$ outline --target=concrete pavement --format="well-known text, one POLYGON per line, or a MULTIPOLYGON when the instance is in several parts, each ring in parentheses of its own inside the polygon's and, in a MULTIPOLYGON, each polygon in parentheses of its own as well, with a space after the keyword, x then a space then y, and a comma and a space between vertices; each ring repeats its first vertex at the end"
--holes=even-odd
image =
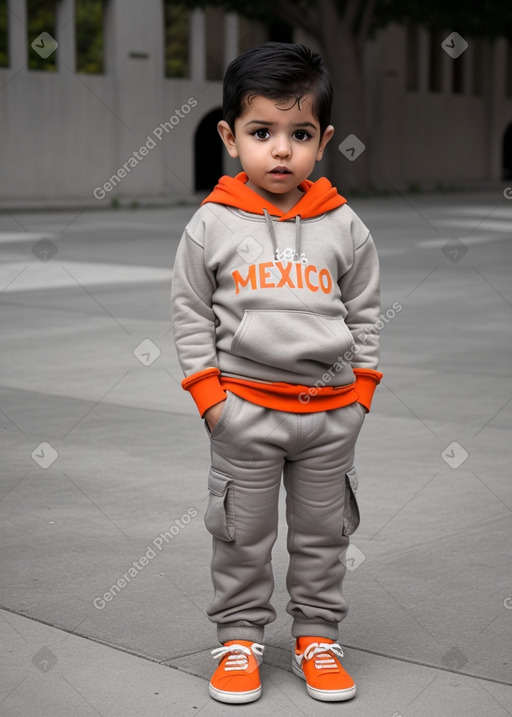
MULTIPOLYGON (((181 375, 169 331, 169 295, 172 262, 181 231, 193 207, 92 212, 9 212, 0 216, 2 478, 0 492, 2 681, 0 687, 0 715, 124 715, 224 714, 234 708, 213 702, 206 693, 216 632, 204 614, 210 600, 209 537, 203 525, 208 440, 189 397, 179 386, 181 375)), ((274 555, 278 620, 267 629, 263 698, 243 710, 252 714, 324 714, 333 709, 366 717, 397 716, 501 717, 512 713, 512 599, 510 442, 511 412, 511 204, 500 187, 484 192, 358 200, 351 203, 372 230, 382 261, 383 350, 381 367, 385 375, 357 446, 362 523, 354 538, 346 584, 350 613, 341 630, 349 668, 359 685, 355 701, 334 707, 312 701, 289 669, 290 631, 284 582, 287 562, 284 521, 274 555)))

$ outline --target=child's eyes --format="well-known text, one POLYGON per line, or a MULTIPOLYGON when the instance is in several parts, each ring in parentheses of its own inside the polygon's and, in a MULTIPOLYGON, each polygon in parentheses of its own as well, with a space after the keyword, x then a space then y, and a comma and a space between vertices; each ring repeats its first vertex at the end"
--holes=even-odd
MULTIPOLYGON (((293 137, 298 141, 303 142, 311 138, 310 133, 305 130, 297 130, 293 133, 293 137)), ((260 140, 264 140, 270 138, 270 133, 268 129, 257 129, 250 134, 260 140)))
POLYGON ((311 137, 310 133, 304 130, 297 130, 294 134, 295 139, 299 141, 305 141, 311 138, 311 137))
POLYGON ((267 139, 270 135, 269 131, 266 129, 259 129, 252 132, 251 135, 261 140, 267 139))

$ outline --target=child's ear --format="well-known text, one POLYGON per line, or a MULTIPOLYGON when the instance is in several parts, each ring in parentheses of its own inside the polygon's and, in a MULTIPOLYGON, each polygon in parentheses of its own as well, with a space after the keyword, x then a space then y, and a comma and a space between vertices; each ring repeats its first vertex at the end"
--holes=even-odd
POLYGON ((223 142, 231 158, 238 158, 238 151, 236 143, 235 135, 226 121, 223 120, 218 123, 217 128, 223 142))
POLYGON ((318 161, 322 158, 325 147, 332 137, 334 133, 334 127, 330 124, 325 130, 321 139, 317 154, 316 160, 318 161))

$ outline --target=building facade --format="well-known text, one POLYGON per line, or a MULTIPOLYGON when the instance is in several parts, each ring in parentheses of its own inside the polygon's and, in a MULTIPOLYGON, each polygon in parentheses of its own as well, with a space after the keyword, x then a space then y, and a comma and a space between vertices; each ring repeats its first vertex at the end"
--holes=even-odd
MULTIPOLYGON (((198 10, 186 14, 186 56, 182 63, 173 63, 173 52, 184 53, 180 38, 173 38, 163 0, 106 0, 102 6, 102 72, 83 72, 77 63, 76 0, 60 0, 56 3, 54 24, 31 41, 28 0, 6 0, 6 60, 0 68, 0 202, 4 205, 29 203, 54 204, 76 203, 92 207, 153 200, 179 202, 205 194, 223 172, 235 172, 239 167, 223 153, 215 126, 221 117, 222 75, 224 68, 242 49, 267 39, 266 28, 228 13, 198 10), (54 63, 51 69, 31 69, 31 60, 42 58, 54 63), (170 65, 177 76, 166 76, 170 40, 170 65)), ((469 40, 467 49, 456 59, 441 48, 444 37, 419 28, 393 25, 385 29, 368 45, 366 57, 367 96, 372 134, 372 183, 377 187, 398 188, 490 182, 512 177, 512 52, 504 38, 492 43, 469 40)), ((296 39, 313 45, 305 35, 296 32, 296 39)))

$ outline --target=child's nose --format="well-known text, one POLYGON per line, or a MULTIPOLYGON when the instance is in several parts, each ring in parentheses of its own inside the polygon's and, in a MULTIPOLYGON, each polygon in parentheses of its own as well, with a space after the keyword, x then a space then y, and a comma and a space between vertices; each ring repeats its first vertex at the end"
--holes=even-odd
POLYGON ((289 156, 291 152, 291 148, 290 143, 287 138, 277 138, 274 144, 272 152, 274 157, 285 157, 289 156))

